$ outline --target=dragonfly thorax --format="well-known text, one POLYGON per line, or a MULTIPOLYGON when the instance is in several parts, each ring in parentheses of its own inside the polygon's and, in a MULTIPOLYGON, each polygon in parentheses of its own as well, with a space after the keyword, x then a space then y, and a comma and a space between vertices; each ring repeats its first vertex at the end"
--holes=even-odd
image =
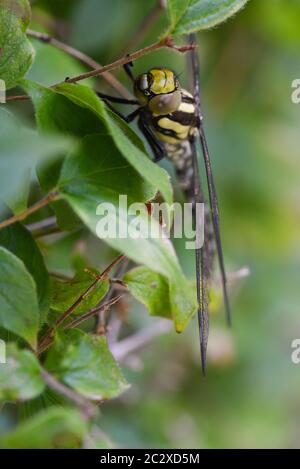
POLYGON ((195 110, 195 105, 193 96, 187 91, 182 89, 180 90, 181 96, 181 102, 176 110, 162 115, 155 113, 151 113, 151 124, 156 135, 159 140, 164 143, 179 145, 182 142, 190 139, 198 133, 198 127, 197 116, 195 110))

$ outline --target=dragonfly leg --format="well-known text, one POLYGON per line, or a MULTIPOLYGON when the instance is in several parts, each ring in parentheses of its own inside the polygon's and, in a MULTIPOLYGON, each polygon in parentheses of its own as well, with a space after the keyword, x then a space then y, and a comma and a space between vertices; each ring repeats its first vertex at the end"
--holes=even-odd
POLYGON ((102 93, 103 92, 96 91, 97 97, 98 95, 101 99, 121 104, 134 105, 139 105, 139 101, 135 99, 129 99, 118 97, 113 96, 102 93))
POLYGON ((129 114, 127 116, 123 114, 116 109, 114 107, 108 100, 104 99, 103 100, 108 108, 121 118, 123 120, 128 123, 132 122, 140 113, 141 112, 141 108, 138 108, 129 114))
POLYGON ((132 72, 131 68, 133 67, 133 62, 130 62, 125 64, 124 63, 123 67, 127 75, 128 75, 132 82, 136 81, 135 80, 135 79, 132 72))
POLYGON ((141 115, 138 121, 138 126, 142 133, 146 139, 153 153, 154 157, 154 162, 156 163, 163 159, 165 156, 166 158, 166 152, 163 145, 161 143, 156 137, 152 130, 149 126, 147 126, 142 116, 141 115))

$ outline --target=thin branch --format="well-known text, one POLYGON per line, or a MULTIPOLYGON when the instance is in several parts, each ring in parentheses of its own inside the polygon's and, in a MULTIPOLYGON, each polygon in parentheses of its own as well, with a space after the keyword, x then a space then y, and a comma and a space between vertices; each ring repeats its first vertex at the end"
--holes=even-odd
MULTIPOLYGON (((98 76, 103 74, 109 71, 114 70, 128 63, 136 60, 145 55, 162 48, 169 48, 178 52, 183 53, 192 50, 197 47, 193 44, 182 46, 176 46, 173 41, 170 37, 166 37, 150 45, 131 54, 129 54, 105 66, 96 69, 67 79, 63 82, 57 83, 51 86, 52 89, 65 82, 70 83, 75 83, 85 79, 98 76)), ((30 99, 30 96, 21 95, 23 96, 10 96, 6 101, 12 101, 22 99, 30 99)))
MULTIPOLYGON (((105 328, 105 323, 107 319, 107 314, 105 314, 101 311, 100 311, 97 317, 96 323, 95 326, 95 333, 97 334, 102 333, 105 328)), ((125 272, 130 264, 130 260, 128 258, 124 258, 124 262, 119 266, 116 272, 117 277, 122 277, 125 272)), ((106 300, 109 300, 114 297, 116 291, 115 285, 112 285, 106 297, 106 300)))
POLYGON ((65 81, 69 83, 73 83, 92 77, 97 76, 120 67, 128 63, 136 60, 143 56, 162 48, 169 48, 177 51, 183 53, 195 49, 196 45, 192 44, 184 46, 176 46, 173 41, 170 37, 166 37, 156 42, 131 54, 128 54, 113 62, 112 63, 92 71, 81 74, 71 78, 70 78, 65 81))
MULTIPOLYGON (((101 311, 107 312, 111 306, 115 303, 120 299, 122 295, 117 296, 119 297, 115 297, 111 300, 91 310, 77 318, 72 321, 63 327, 63 330, 66 330, 74 328, 78 326, 85 321, 89 319, 97 314, 101 311)), ((54 341, 53 336, 49 336, 49 337, 44 339, 43 343, 39 345, 37 354, 39 355, 48 349, 52 345, 54 341)))
POLYGON ((111 351, 114 356, 117 360, 122 360, 132 353, 144 347, 153 341, 153 339, 157 337, 170 331, 173 327, 171 322, 167 320, 160 320, 154 324, 150 327, 145 328, 133 335, 121 341, 111 345, 111 351))
POLYGON ((110 438, 96 425, 92 427, 90 432, 85 437, 83 444, 83 449, 96 449, 95 442, 99 441, 103 442, 105 444, 105 448, 114 448, 114 445, 110 438))
POLYGON ((90 286, 86 289, 84 293, 80 295, 76 301, 57 319, 54 325, 54 328, 59 326, 76 308, 95 288, 98 284, 98 283, 106 278, 110 272, 124 257, 124 255, 120 255, 99 275, 97 275, 95 279, 90 286))
POLYGON ((49 272, 49 274, 50 276, 66 282, 70 282, 72 279, 72 277, 62 274, 58 272, 49 272))
MULTIPOLYGON (((28 36, 38 40, 44 43, 49 44, 63 51, 74 58, 80 61, 92 69, 98 69, 102 67, 101 65, 89 56, 82 52, 58 40, 47 34, 42 33, 28 29, 26 32, 28 36)), ((132 96, 128 91, 126 87, 121 84, 118 79, 108 72, 103 73, 103 78, 120 94, 126 98, 130 99, 132 96)))
POLYGON ((14 95, 12 96, 7 96, 6 98, 6 102, 22 100, 29 100, 30 98, 30 96, 26 95, 14 95))
POLYGON ((51 217, 46 218, 30 224, 26 225, 26 227, 31 233, 33 237, 38 238, 49 235, 54 234, 60 233, 63 234, 62 230, 61 229, 57 224, 57 220, 55 216, 51 216, 51 217))
POLYGON ((0 223, 0 229, 11 225, 19 221, 21 221, 25 219, 30 215, 34 213, 54 200, 59 196, 59 192, 56 190, 49 192, 49 194, 24 211, 19 214, 13 216, 1 222, 0 223))
POLYGON ((69 329, 74 328, 81 324, 83 322, 97 314, 99 314, 102 310, 105 314, 106 313, 110 307, 114 304, 119 301, 122 296, 123 295, 120 295, 115 297, 109 301, 97 307, 77 318, 76 318, 72 321, 66 325, 64 329, 69 329))
POLYGON ((123 280, 116 278, 111 278, 110 280, 110 284, 114 286, 112 287, 116 290, 124 291, 125 290, 127 291, 128 289, 126 284, 123 280))
POLYGON ((94 280, 91 284, 77 299, 55 322, 46 332, 41 339, 39 346, 39 350, 43 349, 46 343, 48 343, 48 339, 51 338, 56 328, 69 317, 79 304, 94 290, 98 283, 107 277, 110 272, 124 257, 124 255, 119 255, 100 275, 96 275, 94 280))
MULTIPOLYGON (((229 271, 227 275, 228 283, 235 283, 240 280, 247 277, 251 274, 250 268, 246 266, 245 266, 236 271, 230 272, 229 271)), ((216 278, 217 282, 221 284, 223 282, 222 281, 221 277, 216 278)))
POLYGON ((50 227, 47 229, 43 230, 32 233, 32 236, 35 238, 39 238, 47 236, 54 234, 63 234, 62 230, 57 226, 52 226, 54 227, 50 227))
POLYGON ((121 330, 124 323, 119 316, 120 315, 112 315, 111 319, 110 317, 109 325, 106 336, 110 347, 117 342, 120 335, 121 330))
POLYGON ((33 232, 42 230, 43 229, 48 228, 53 226, 57 226, 57 221, 55 216, 51 216, 51 217, 46 218, 30 224, 26 225, 26 227, 29 231, 33 232))
POLYGON ((78 393, 74 391, 70 388, 66 386, 55 378, 54 376, 44 369, 42 367, 41 372, 43 379, 47 386, 74 403, 81 411, 83 415, 86 420, 90 420, 98 411, 97 407, 89 402, 88 400, 83 397, 78 393))

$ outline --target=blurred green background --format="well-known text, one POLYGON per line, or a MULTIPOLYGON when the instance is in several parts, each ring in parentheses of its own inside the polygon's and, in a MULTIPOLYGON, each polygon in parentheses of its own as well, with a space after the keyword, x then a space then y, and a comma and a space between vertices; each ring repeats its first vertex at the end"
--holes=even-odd
MULTIPOLYGON (((300 107, 291 102, 291 82, 300 76, 300 0, 251 0, 246 8, 234 18, 217 28, 197 35, 202 71, 202 95, 209 145, 211 152, 220 205, 222 230, 226 263, 231 273, 247 266, 251 270, 250 276, 231 283, 233 329, 227 330, 221 308, 215 308, 212 315, 208 359, 208 374, 205 380, 201 377, 197 326, 195 320, 184 334, 178 336, 172 331, 158 337, 132 357, 125 373, 132 387, 123 397, 103 406, 99 426, 118 447, 167 448, 259 448, 300 447, 300 367, 291 362, 291 340, 300 337, 300 297, 299 293, 300 237, 299 181, 300 167, 300 107)), ((164 28, 164 17, 159 18, 141 43, 132 44, 136 30, 145 17, 152 11, 155 1, 125 0, 38 0, 33 3, 32 29, 44 30, 87 53, 104 65, 120 57, 127 45, 136 49, 155 41, 164 28)), ((105 266, 112 253, 104 245, 85 234, 85 241, 78 247, 77 240, 82 238, 82 232, 65 236, 53 245, 49 239, 43 245, 47 263, 54 270, 68 273, 71 269, 70 254, 76 249, 83 249, 96 267, 105 266)), ((81 71, 83 67, 62 53, 48 46, 34 42, 37 51, 36 62, 27 77, 49 85, 81 71)), ((141 72, 153 66, 168 66, 180 73, 180 80, 187 88, 189 81, 185 56, 167 50, 163 50, 144 57, 135 63, 135 73, 141 72)), ((123 335, 150 326, 155 322, 139 304, 130 299, 130 305, 122 305, 128 313, 123 335)), ((193 277, 194 259, 178 245, 178 254, 187 274, 193 277)), ((12 425, 16 417, 7 406, 0 421, 2 431, 12 425)), ((31 119, 30 104, 17 102, 13 108, 31 119)), ((99 89, 112 92, 103 80, 97 82, 99 89)), ((121 70, 117 75, 126 86, 131 86, 121 70)))

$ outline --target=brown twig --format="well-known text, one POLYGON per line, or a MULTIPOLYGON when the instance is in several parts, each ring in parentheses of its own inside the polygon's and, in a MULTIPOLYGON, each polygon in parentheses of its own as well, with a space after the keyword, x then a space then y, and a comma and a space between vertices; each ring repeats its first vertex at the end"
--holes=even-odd
POLYGON ((83 73, 74 77, 67 79, 66 82, 70 83, 74 83, 85 79, 103 74, 105 72, 113 70, 122 66, 128 63, 136 60, 143 56, 162 48, 168 48, 184 53, 195 48, 195 45, 176 46, 173 41, 170 37, 166 37, 162 39, 131 54, 128 54, 113 62, 107 65, 97 69, 89 72, 83 73))
POLYGON ((68 282, 72 281, 72 277, 62 274, 58 272, 49 272, 49 274, 50 276, 66 282, 68 282))
POLYGON ((77 327, 78 325, 102 311, 106 313, 110 307, 114 304, 119 301, 122 296, 123 295, 120 295, 115 297, 109 301, 97 307, 77 318, 76 318, 72 321, 66 325, 64 329, 69 329, 77 327))
MULTIPOLYGON (((97 317, 96 323, 95 326, 95 333, 97 334, 101 334, 106 329, 105 327, 105 323, 107 319, 107 314, 104 315, 102 311, 100 311, 97 317)), ((120 278, 125 272, 130 262, 128 258, 125 258, 124 262, 118 267, 116 274, 120 278)), ((115 285, 112 285, 106 297, 106 300, 109 300, 113 298, 116 292, 115 291, 115 285)))
POLYGON ((49 204, 49 202, 53 201, 54 200, 59 196, 59 192, 57 190, 53 190, 47 195, 43 198, 27 209, 19 214, 13 216, 1 222, 0 223, 0 229, 1 229, 19 221, 21 221, 25 219, 30 215, 34 213, 41 208, 49 204))
MULTIPOLYGON (((169 48, 178 52, 184 53, 193 49, 196 47, 194 44, 183 46, 176 46, 173 41, 171 37, 166 37, 150 45, 131 54, 129 54, 107 65, 88 72, 84 73, 78 75, 67 79, 63 82, 52 85, 51 89, 65 82, 70 83, 75 83, 83 80, 89 78, 98 76, 103 74, 109 71, 114 70, 128 63, 136 60, 145 55, 162 48, 169 48)), ((23 96, 11 96, 6 100, 11 101, 22 99, 30 99, 30 96, 21 95, 23 96)))
MULTIPOLYGON (((58 40, 47 34, 42 33, 28 29, 26 32, 29 37, 36 39, 44 43, 49 44, 63 51, 74 58, 80 61, 92 69, 98 69, 102 67, 101 65, 89 56, 82 52, 58 40)), ((120 94, 124 97, 129 99, 133 97, 131 95, 128 91, 127 88, 122 85, 117 78, 108 72, 103 73, 103 78, 120 94)))
POLYGON ((116 343, 111 345, 111 351, 115 358, 121 361, 129 355, 150 343, 155 338, 170 331, 173 327, 172 322, 164 319, 158 321, 151 326, 143 329, 136 333, 116 343))
MULTIPOLYGON (((63 327, 63 330, 66 330, 74 328, 78 326, 85 321, 89 319, 97 314, 102 310, 102 311, 107 312, 111 306, 115 303, 120 299, 122 295, 117 296, 119 297, 115 297, 111 300, 91 310, 70 322, 63 327)), ((39 345, 37 354, 39 355, 45 351, 53 344, 54 340, 52 336, 51 336, 46 339, 45 339, 41 345, 39 345)))
POLYGON ((13 95, 11 96, 7 96, 6 98, 6 102, 22 100, 26 100, 30 99, 30 96, 26 95, 13 95))
POLYGON ((57 221, 55 216, 51 216, 51 217, 46 218, 30 224, 27 224, 26 227, 32 234, 35 237, 43 236, 44 234, 46 235, 53 232, 53 230, 58 230, 59 228, 57 225, 57 221))
POLYGON ((104 443, 105 444, 105 448, 113 448, 115 447, 113 443, 110 439, 98 426, 94 425, 91 429, 89 433, 85 436, 83 443, 82 449, 95 449, 98 447, 95 443, 96 441, 100 441, 104 443))
POLYGON ((97 407, 89 402, 89 401, 76 392, 59 381, 51 374, 42 367, 41 372, 43 379, 47 386, 74 403, 82 412, 83 416, 86 420, 90 420, 98 411, 97 407))
POLYGON ((99 275, 97 275, 95 279, 91 284, 77 299, 55 322, 46 332, 40 341, 39 346, 39 350, 43 349, 46 343, 48 343, 48 339, 51 338, 56 328, 69 317, 79 304, 94 290, 98 283, 107 277, 109 273, 124 257, 124 255, 120 255, 99 275))
MULTIPOLYGON (((246 266, 245 266, 236 271, 230 272, 229 271, 227 277, 229 285, 230 284, 233 284, 247 277, 251 274, 250 268, 246 266)), ((221 284, 221 278, 219 277, 216 279, 217 283, 221 284)))
POLYGON ((127 286, 125 282, 123 280, 116 278, 112 278, 110 279, 110 283, 116 290, 120 290, 122 291, 127 290, 127 286))

